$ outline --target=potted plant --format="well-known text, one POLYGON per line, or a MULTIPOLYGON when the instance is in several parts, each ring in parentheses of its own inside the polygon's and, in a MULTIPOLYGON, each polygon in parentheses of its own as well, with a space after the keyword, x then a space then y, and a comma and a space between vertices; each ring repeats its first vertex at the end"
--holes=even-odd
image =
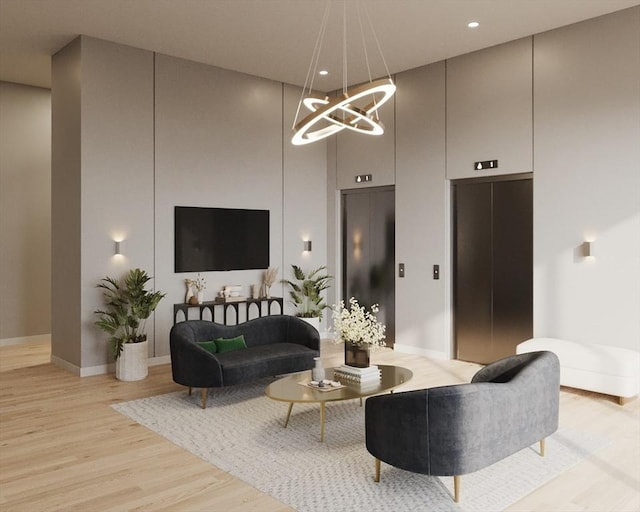
POLYGON ((345 365, 359 367, 368 367, 370 360, 370 347, 385 347, 385 325, 378 321, 376 315, 379 311, 377 303, 371 306, 370 311, 366 311, 365 307, 361 306, 355 298, 351 297, 349 301, 349 308, 345 307, 344 301, 340 301, 339 305, 333 305, 332 312, 336 343, 345 342, 345 365))
POLYGON ((95 323, 98 327, 110 335, 110 341, 112 352, 116 360, 116 377, 120 380, 130 381, 144 379, 148 372, 147 360, 148 356, 148 347, 147 336, 145 332, 145 321, 149 317, 165 294, 158 291, 145 290, 145 286, 152 278, 143 270, 136 268, 128 272, 121 283, 110 277, 103 278, 96 287, 104 290, 105 309, 94 311, 100 317, 95 323))
POLYGON ((292 269, 295 281, 283 279, 281 282, 289 285, 291 289, 289 293, 291 302, 297 309, 296 316, 306 320, 318 330, 322 315, 323 310, 329 307, 324 302, 321 292, 329 288, 329 280, 333 278, 322 271, 326 271, 326 266, 322 266, 306 274, 298 265, 292 265, 292 269))

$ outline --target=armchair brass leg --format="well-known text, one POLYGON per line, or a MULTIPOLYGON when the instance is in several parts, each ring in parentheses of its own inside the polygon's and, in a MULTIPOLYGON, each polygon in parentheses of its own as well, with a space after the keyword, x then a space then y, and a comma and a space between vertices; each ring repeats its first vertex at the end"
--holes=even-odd
POLYGON ((457 504, 459 502, 460 494, 460 476, 454 476, 454 500, 457 504))
POLYGON ((202 388, 201 391, 201 405, 202 409, 206 409, 207 397, 207 388, 202 388))
POLYGON ((375 474, 374 481, 376 482, 380 482, 380 473, 381 461, 377 458, 375 458, 375 474))
POLYGON ((540 456, 544 457, 545 455, 545 439, 541 439, 539 443, 540 449, 540 456))

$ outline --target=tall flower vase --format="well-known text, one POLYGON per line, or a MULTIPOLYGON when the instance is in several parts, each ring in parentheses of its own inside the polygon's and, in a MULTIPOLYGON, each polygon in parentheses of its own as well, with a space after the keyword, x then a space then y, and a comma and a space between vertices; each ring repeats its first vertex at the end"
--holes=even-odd
POLYGON ((370 364, 369 344, 363 344, 359 345, 346 341, 345 342, 345 364, 349 366, 360 368, 367 368, 370 364))

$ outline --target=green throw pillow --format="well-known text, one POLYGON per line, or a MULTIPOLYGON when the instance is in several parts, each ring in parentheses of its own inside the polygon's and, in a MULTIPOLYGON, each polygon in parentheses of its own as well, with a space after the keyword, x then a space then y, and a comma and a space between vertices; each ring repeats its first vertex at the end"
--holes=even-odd
POLYGON ((222 353, 240 349, 247 348, 243 334, 234 338, 225 339, 223 338, 219 338, 215 340, 216 348, 218 353, 222 353))
POLYGON ((211 353, 217 353, 217 349, 216 342, 212 340, 210 341, 204 341, 198 342, 196 343, 204 349, 211 353))

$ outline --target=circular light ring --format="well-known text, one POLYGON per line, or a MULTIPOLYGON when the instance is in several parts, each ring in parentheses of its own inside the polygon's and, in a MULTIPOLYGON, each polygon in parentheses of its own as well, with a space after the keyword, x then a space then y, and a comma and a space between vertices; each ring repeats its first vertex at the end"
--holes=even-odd
MULTIPOLYGON (((384 127, 380 122, 371 118, 369 112, 372 113, 387 99, 383 98, 380 101, 367 104, 364 108, 357 107, 348 103, 339 109, 340 112, 351 114, 349 117, 344 116, 341 118, 332 113, 328 114, 326 112, 322 119, 351 130, 372 135, 380 135, 384 133, 384 127), (364 126, 358 123, 358 121, 364 121, 364 126)), ((322 99, 309 97, 302 100, 306 107, 315 112, 319 109, 316 105, 326 106, 330 103, 328 99, 322 99)), ((368 87, 362 91, 353 90, 349 96, 349 92, 342 98, 348 98, 352 101, 363 97, 372 92, 368 87)), ((310 115, 297 125, 299 126, 314 116, 310 115)), ((338 101, 342 105, 344 101, 338 101)), ((319 139, 315 138, 314 141, 319 139)))
POLYGON ((392 97, 395 92, 396 88, 391 79, 381 79, 357 87, 330 101, 316 98, 306 98, 302 101, 312 112, 295 126, 295 133, 291 141, 295 145, 303 145, 320 140, 336 133, 346 128, 355 131, 371 135, 381 135, 384 131, 384 127, 370 116, 392 97), (352 103, 370 95, 373 100, 363 108, 355 107, 352 103), (321 121, 329 122, 331 125, 311 131, 314 126, 321 121), (375 94, 382 93, 382 98, 375 100, 375 94), (348 115, 340 117, 335 114, 341 112, 348 115))

